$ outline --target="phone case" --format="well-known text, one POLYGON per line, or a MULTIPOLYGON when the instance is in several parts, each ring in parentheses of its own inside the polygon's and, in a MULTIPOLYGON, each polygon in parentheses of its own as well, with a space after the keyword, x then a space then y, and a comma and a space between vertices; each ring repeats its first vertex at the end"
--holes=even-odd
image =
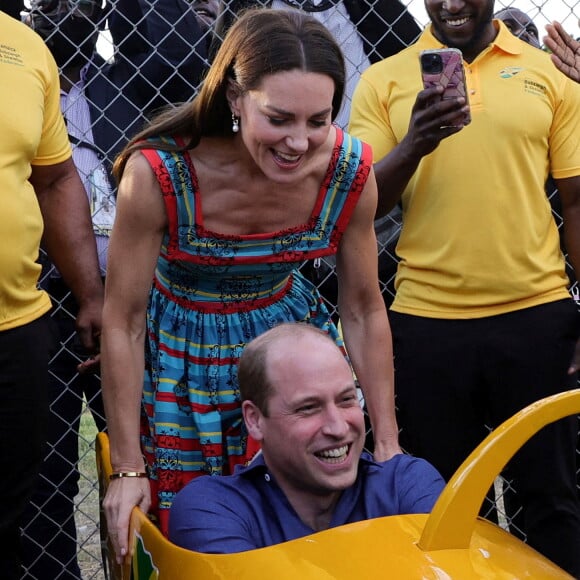
MULTIPOLYGON (((460 50, 451 48, 420 51, 421 72, 424 86, 426 88, 440 85, 445 89, 440 98, 445 99, 463 97, 468 101, 462 54, 460 50), (440 58, 441 71, 425 70, 425 58, 430 59, 435 59, 440 58)), ((467 123, 471 121, 470 113, 466 113, 467 123)))

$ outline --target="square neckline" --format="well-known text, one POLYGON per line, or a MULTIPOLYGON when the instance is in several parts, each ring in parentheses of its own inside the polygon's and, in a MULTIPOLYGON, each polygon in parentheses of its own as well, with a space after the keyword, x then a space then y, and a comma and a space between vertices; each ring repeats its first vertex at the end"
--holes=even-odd
MULTIPOLYGON (((198 178, 191 155, 184 155, 188 171, 188 175, 194 194, 195 225, 198 230, 200 237, 212 238, 227 240, 254 240, 271 239, 285 236, 289 234, 306 231, 310 228, 320 214, 326 197, 326 186, 334 172, 336 165, 337 159, 334 153, 343 142, 344 132, 341 128, 333 124, 335 131, 335 139, 330 158, 324 177, 321 182, 315 203, 309 218, 305 223, 277 231, 252 234, 226 234, 214 231, 205 227, 198 178)), ((175 138, 176 143, 183 144, 181 139, 175 138)))

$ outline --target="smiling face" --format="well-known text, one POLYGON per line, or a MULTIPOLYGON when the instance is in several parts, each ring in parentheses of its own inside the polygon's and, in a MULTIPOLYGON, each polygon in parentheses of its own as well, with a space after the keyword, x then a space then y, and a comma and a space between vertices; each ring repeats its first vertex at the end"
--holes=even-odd
POLYGON ((237 96, 232 88, 229 97, 231 111, 240 118, 240 132, 238 136, 242 141, 254 162, 268 178, 277 183, 292 183, 303 179, 311 168, 314 154, 328 140, 331 125, 332 103, 335 89, 333 80, 328 76, 322 74, 291 70, 265 76, 258 88, 237 96))
POLYGON ((244 401, 244 417, 251 435, 261 442, 264 457, 270 471, 296 510, 321 498, 332 501, 337 500, 343 490, 353 484, 357 475, 358 463, 364 440, 364 421, 351 370, 340 350, 325 336, 319 336, 308 333, 292 341, 285 341, 283 346, 273 343, 267 351, 268 376, 272 391, 267 402, 267 416, 249 401, 244 401))
POLYGON ((203 34, 212 28, 217 18, 220 4, 220 0, 186 0, 190 1, 191 7, 194 11, 199 25, 203 34))
POLYGON ((434 36, 448 47, 457 48, 461 50, 466 61, 470 62, 492 42, 497 34, 496 30, 493 24, 493 14, 494 0, 425 0, 425 8, 431 20, 434 36))

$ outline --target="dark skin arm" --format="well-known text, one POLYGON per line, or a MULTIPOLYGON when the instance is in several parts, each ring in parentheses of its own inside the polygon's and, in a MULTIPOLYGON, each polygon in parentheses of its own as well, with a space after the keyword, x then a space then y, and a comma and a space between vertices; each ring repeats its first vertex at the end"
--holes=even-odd
POLYGON ((103 300, 103 287, 99 270, 95 238, 93 232, 88 201, 80 179, 71 158, 65 162, 47 166, 33 165, 30 180, 37 195, 44 223, 43 244, 51 260, 58 269, 66 283, 71 289, 79 305, 79 311, 76 321, 77 330, 80 340, 88 352, 96 352, 98 348, 98 339, 101 329, 101 316, 103 300))
POLYGON ((422 158, 434 151, 441 141, 460 131, 463 127, 461 121, 462 115, 467 109, 464 98, 440 101, 436 98, 443 90, 440 86, 423 90, 418 93, 416 101, 413 107, 408 132, 399 144, 382 159, 374 164, 379 193, 379 200, 376 217, 382 217, 391 211, 399 201, 403 192, 409 181, 414 174, 422 158))
MULTIPOLYGON (((561 198, 563 215, 564 238, 569 260, 573 267, 576 274, 577 280, 580 274, 580 176, 575 177, 555 180, 561 198)), ((580 337, 576 346, 576 350, 568 372, 572 374, 580 369, 580 337)))

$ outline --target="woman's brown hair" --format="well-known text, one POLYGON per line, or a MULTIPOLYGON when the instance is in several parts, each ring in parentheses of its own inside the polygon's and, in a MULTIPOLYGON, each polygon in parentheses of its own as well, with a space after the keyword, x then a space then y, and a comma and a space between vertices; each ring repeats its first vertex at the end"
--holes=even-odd
POLYGON ((155 117, 149 125, 132 139, 118 156, 114 165, 115 178, 120 181, 128 158, 134 151, 152 147, 151 143, 144 143, 146 139, 178 136, 186 142, 182 147, 160 141, 153 146, 161 150, 183 151, 197 147, 202 137, 233 137, 231 115, 227 97, 228 86, 231 81, 240 94, 257 89, 265 76, 297 69, 306 72, 323 74, 333 79, 335 87, 332 105, 332 120, 338 114, 342 101, 345 82, 344 59, 341 50, 328 30, 320 23, 306 14, 293 10, 277 10, 261 8, 246 11, 229 30, 204 80, 198 95, 191 101, 165 111, 155 117))

